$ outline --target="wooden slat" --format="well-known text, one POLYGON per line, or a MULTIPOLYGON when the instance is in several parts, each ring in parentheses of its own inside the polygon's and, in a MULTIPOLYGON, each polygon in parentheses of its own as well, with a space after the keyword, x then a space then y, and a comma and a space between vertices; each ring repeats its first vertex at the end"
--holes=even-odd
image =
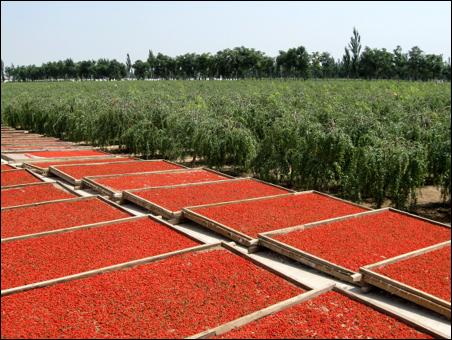
POLYGON ((452 245, 450 240, 435 245, 401 255, 360 268, 363 282, 377 287, 428 309, 432 310, 445 316, 449 319, 451 318, 451 304, 450 302, 394 279, 374 271, 374 269, 395 263, 431 252, 452 245))
POLYGON ((259 245, 296 261, 315 269, 352 284, 360 286, 359 277, 356 276, 357 272, 352 271, 346 268, 333 263, 281 242, 265 236, 259 236, 259 245))
MULTIPOLYGON (((123 207, 101 196, 90 196, 88 197, 80 197, 72 198, 41 202, 33 203, 25 205, 20 206, 19 208, 25 208, 35 206, 50 204, 65 202, 74 202, 84 200, 92 200, 96 198, 109 205, 133 217, 133 214, 129 211, 123 207)), ((46 231, 35 233, 16 236, 4 238, 1 239, 1 243, 6 242, 14 241, 24 239, 39 237, 46 235, 68 231, 75 230, 85 227, 87 225, 81 225, 67 228, 63 228, 46 231)), ((105 223, 111 222, 120 219, 111 220, 95 223, 91 225, 101 225, 105 223)), ((2 212, 13 209, 19 209, 14 207, 6 207, 1 210, 2 212)))
MULTIPOLYGON (((8 190, 21 188, 38 186, 41 185, 52 185, 65 192, 70 193, 76 196, 75 198, 81 197, 81 194, 76 192, 76 191, 64 186, 57 182, 40 182, 38 183, 34 183, 18 185, 11 188, 11 187, 4 189, 2 187, 2 192, 8 190)), ((18 205, 5 207, 1 207, 2 211, 7 208, 11 209, 16 208, 20 208, 28 206, 31 203, 27 203, 27 204, 18 205)), ((32 203, 31 204, 39 203, 44 202, 55 202, 50 200, 46 200, 48 201, 43 201, 32 203)), ((54 200, 57 201, 59 200, 54 200)))
POLYGON ((334 285, 332 284, 319 289, 314 289, 291 298, 280 302, 265 308, 216 327, 207 330, 188 337, 185 339, 203 339, 221 335, 234 329, 245 325, 270 315, 281 311, 311 299, 320 295, 325 292, 330 291, 334 285))
POLYGON ((348 290, 335 286, 333 289, 334 291, 342 294, 356 301, 364 304, 380 312, 396 319, 420 331, 428 334, 436 338, 445 339, 450 339, 450 337, 442 333, 427 325, 407 316, 402 315, 392 310, 386 306, 379 302, 369 298, 362 295, 359 295, 348 290))
POLYGON ((109 266, 79 273, 58 278, 21 286, 3 290, 1 292, 1 297, 38 288, 46 287, 60 283, 71 281, 96 275, 108 272, 115 271, 161 260, 178 255, 196 251, 211 249, 219 245, 220 244, 209 244, 207 245, 201 245, 183 249, 159 255, 157 255, 140 259, 109 266))

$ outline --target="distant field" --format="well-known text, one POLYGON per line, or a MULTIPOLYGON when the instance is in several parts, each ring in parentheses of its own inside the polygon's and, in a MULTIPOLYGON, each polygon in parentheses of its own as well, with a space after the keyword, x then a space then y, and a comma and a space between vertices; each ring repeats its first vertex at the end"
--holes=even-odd
POLYGON ((371 197, 379 206, 387 197, 399 208, 406 207, 415 197, 416 189, 426 184, 441 186, 444 195, 450 194, 451 150, 450 132, 451 120, 451 83, 386 81, 338 80, 281 81, 277 80, 248 80, 243 81, 151 81, 109 82, 13 83, 1 84, 2 123, 35 131, 72 141, 83 141, 102 146, 119 144, 126 150, 149 158, 162 157, 170 159, 193 157, 210 166, 222 167, 231 165, 234 170, 251 172, 257 177, 297 188, 314 189, 333 192, 356 201, 371 197))

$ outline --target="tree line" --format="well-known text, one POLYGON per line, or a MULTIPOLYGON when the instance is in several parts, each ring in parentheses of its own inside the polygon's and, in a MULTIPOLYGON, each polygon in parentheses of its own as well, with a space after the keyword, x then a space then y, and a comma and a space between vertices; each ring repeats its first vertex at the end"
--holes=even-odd
POLYGON ((69 79, 91 80, 98 79, 118 80, 123 79, 205 79, 288 78, 345 78, 427 80, 438 79, 451 80, 450 57, 447 62, 443 61, 442 55, 426 54, 417 45, 405 53, 399 45, 392 51, 365 46, 362 50, 361 38, 355 27, 349 43, 345 48, 343 58, 336 60, 327 52, 316 52, 310 53, 302 46, 282 51, 275 58, 268 56, 263 52, 252 48, 238 47, 219 51, 215 54, 205 53, 200 54, 189 53, 173 57, 161 53, 155 54, 150 50, 146 60, 136 60, 133 64, 128 53, 125 63, 114 60, 103 59, 75 62, 70 58, 63 61, 45 63, 41 65, 16 66, 12 65, 5 67, 2 59, 2 81, 6 78, 16 81, 27 81, 69 79))

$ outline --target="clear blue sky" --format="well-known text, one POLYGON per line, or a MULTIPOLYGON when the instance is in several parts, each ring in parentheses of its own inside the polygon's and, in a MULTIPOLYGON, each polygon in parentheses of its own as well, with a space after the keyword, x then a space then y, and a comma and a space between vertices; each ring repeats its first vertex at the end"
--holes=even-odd
POLYGON ((443 54, 446 60, 451 54, 451 2, 376 2, 370 3, 342 2, 122 2, 1 2, 1 57, 7 65, 39 64, 70 57, 77 61, 85 59, 114 58, 124 62, 127 52, 133 61, 146 58, 149 49, 173 56, 189 52, 215 52, 222 49, 243 46, 256 48, 274 57, 279 51, 302 45, 309 51, 329 51, 336 59, 342 57, 344 46, 348 43, 354 25, 360 31, 363 46, 393 49, 400 43, 405 52, 416 44, 427 53, 443 54))

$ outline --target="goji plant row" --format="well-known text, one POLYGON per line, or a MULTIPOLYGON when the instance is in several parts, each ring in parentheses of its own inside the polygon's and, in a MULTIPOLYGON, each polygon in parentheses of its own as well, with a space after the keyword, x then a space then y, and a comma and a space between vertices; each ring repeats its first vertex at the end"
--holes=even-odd
POLYGON ((86 229, 80 229, 75 231, 49 235, 36 238, 1 243, 1 290, 5 289, 73 274, 107 266, 165 253, 195 246, 199 243, 168 227, 147 217, 143 217, 132 221, 122 222, 113 222, 102 226, 86 229))
POLYGON ((113 272, 2 297, 2 327, 1 331, 2 337, 53 338, 103 338, 107 337, 148 338, 177 338, 186 337, 230 321, 302 293, 302 289, 295 286, 278 276, 255 265, 250 261, 223 249, 187 253, 129 269, 113 272))
POLYGON ((1 171, 3 171, 14 170, 15 168, 7 164, 1 164, 1 171))
POLYGON ((311 338, 322 339, 353 339, 357 338, 393 339, 431 338, 428 334, 424 334, 392 317, 383 314, 372 308, 336 292, 329 292, 279 312, 255 321, 221 335, 217 338, 247 339, 251 338, 266 339, 307 339, 311 338))
POLYGON ((77 197, 76 195, 66 191, 58 185, 51 183, 43 183, 38 185, 29 185, 17 188, 3 189, 1 191, 1 208, 8 207, 48 201, 77 197))
POLYGON ((305 193, 281 197, 277 197, 253 201, 234 203, 209 207, 193 208, 193 211, 197 213, 254 238, 260 233, 288 227, 356 213, 364 211, 363 208, 341 201, 315 193, 305 193))
POLYGON ((95 197, 90 197, 85 199, 47 203, 34 206, 21 207, 5 210, 1 212, 1 220, 2 224, 1 233, 1 237, 5 238, 41 232, 99 222, 113 220, 132 216, 131 215, 95 197))
POLYGON ((17 169, 19 170, 14 170, 6 171, 1 173, 1 185, 2 187, 16 185, 41 182, 44 182, 27 171, 22 169, 17 169))
POLYGON ((233 180, 213 183, 190 185, 168 188, 145 189, 141 191, 134 191, 133 194, 173 212, 180 211, 184 207, 245 199, 282 194, 288 194, 287 190, 249 179, 242 179, 238 180, 232 179, 233 180))
POLYGON ((159 171, 183 169, 183 167, 166 161, 132 161, 130 162, 121 162, 113 164, 100 164, 78 165, 57 165, 55 168, 65 174, 70 176, 80 181, 83 177, 89 176, 122 174, 159 171))
POLYGON ((64 160, 60 160, 40 162, 27 162, 24 164, 32 165, 42 170, 47 170, 51 166, 67 165, 84 164, 107 163, 126 162, 134 160, 128 157, 115 157, 104 158, 98 157, 94 159, 82 159, 64 160))
POLYGON ((378 213, 361 216, 309 228, 272 236, 272 238, 296 248, 354 271, 358 271, 360 267, 374 263, 441 242, 450 240, 451 233, 449 228, 439 226, 432 223, 392 211, 384 211, 378 213))
POLYGON ((107 154, 104 152, 102 152, 94 150, 71 150, 69 151, 43 151, 31 152, 24 154, 28 157, 32 158, 36 157, 49 158, 74 157, 91 156, 104 156, 107 154))
POLYGON ((91 179, 96 183, 105 186, 113 190, 118 191, 146 188, 147 187, 157 187, 161 186, 183 184, 212 181, 225 180, 230 178, 205 170, 182 170, 177 172, 158 173, 154 174, 150 173, 142 174, 137 174, 122 176, 110 176, 95 178, 91 179))
POLYGON ((451 246, 446 247, 426 253, 397 262, 373 269, 375 271, 390 278, 450 302, 451 300, 451 246))
POLYGON ((387 197, 398 207, 408 207, 421 186, 428 182, 442 187, 446 198, 451 189, 450 107, 451 89, 449 81, 440 84, 387 81, 370 82, 366 80, 296 80, 288 82, 276 82, 270 79, 261 81, 247 80, 239 82, 171 82, 163 85, 159 82, 80 82, 76 83, 12 82, 2 85, 2 117, 6 123, 52 136, 104 146, 120 144, 132 153, 140 154, 149 159, 157 157, 176 159, 191 157, 213 167, 233 166, 237 171, 245 171, 262 179, 281 184, 289 183, 297 187, 340 192, 342 196, 357 200, 367 196, 380 206, 387 197))

